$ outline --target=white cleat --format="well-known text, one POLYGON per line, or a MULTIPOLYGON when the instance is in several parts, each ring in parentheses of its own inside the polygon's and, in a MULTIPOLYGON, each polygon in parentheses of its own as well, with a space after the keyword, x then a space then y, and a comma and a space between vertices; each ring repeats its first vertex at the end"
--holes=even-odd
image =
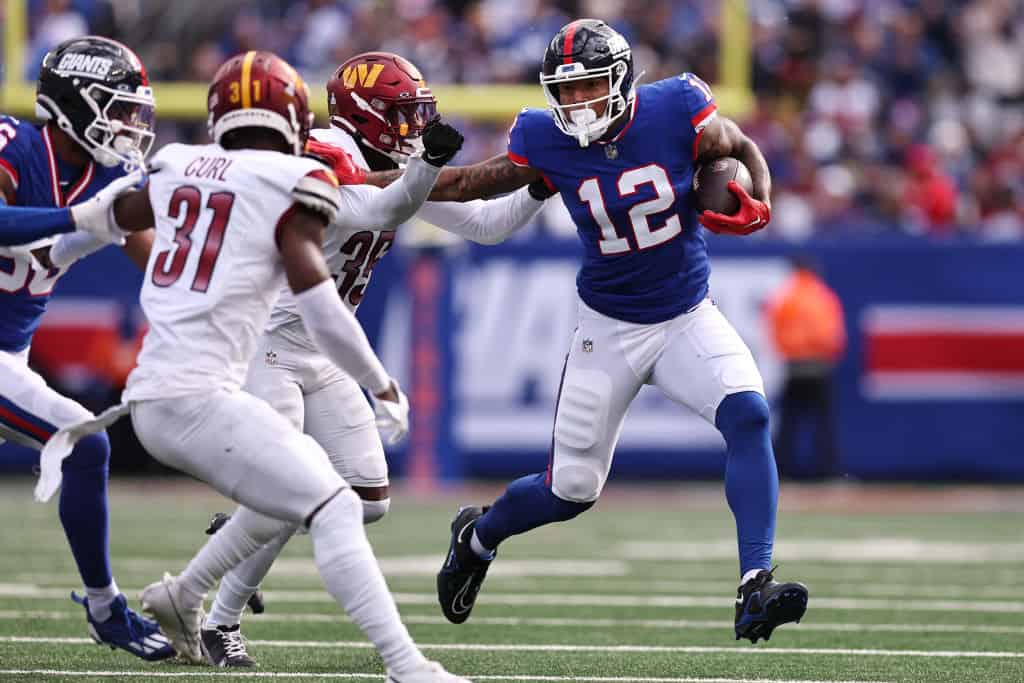
POLYGON ((457 676, 446 671, 440 663, 428 660, 422 667, 400 674, 389 671, 387 676, 386 683, 473 683, 468 679, 457 676))
POLYGON ((198 604, 190 604, 182 597, 180 588, 175 577, 166 572, 161 581, 150 584, 141 591, 140 598, 142 609, 153 617, 169 640, 181 659, 193 664, 201 664, 205 662, 201 649, 200 628, 204 618, 201 600, 198 604))

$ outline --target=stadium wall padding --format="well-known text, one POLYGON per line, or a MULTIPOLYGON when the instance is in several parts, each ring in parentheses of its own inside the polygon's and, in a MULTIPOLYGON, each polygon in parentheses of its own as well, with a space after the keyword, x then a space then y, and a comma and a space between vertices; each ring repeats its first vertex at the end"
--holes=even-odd
MULTIPOLYGON (((760 364, 770 401, 777 401, 785 369, 771 345, 763 314, 769 298, 790 272, 789 258, 797 253, 811 255, 844 304, 849 346, 837 369, 835 401, 842 472, 862 480, 1024 481, 1024 298, 1022 246, 924 242, 908 238, 787 245, 755 239, 710 238, 713 297, 747 342, 760 364)), ((508 478, 546 468, 559 376, 576 317, 575 274, 580 251, 577 242, 533 236, 494 247, 466 246, 447 251, 398 249, 378 266, 360 316, 386 365, 399 377, 413 400, 414 435, 407 445, 388 454, 393 473, 454 480, 483 477, 508 478)), ((140 276, 116 250, 109 249, 73 268, 60 284, 38 340, 47 375, 88 387, 80 351, 85 339, 114 326, 119 336, 132 339, 138 317, 134 302, 140 276), (72 312, 88 306, 122 311, 120 315, 95 315, 91 327, 72 312)), ((702 420, 645 387, 630 410, 613 468, 613 479, 718 478, 724 466, 723 443, 715 430, 702 420)), ((26 451, 6 446, 0 449, 0 462, 23 469, 33 460, 26 451)))

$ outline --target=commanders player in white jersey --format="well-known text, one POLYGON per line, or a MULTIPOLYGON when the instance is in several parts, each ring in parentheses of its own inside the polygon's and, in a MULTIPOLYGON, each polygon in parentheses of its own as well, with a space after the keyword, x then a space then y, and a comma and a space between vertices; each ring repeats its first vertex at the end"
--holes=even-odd
MULTIPOLYGON (((351 312, 341 304, 321 251, 324 228, 332 221, 347 226, 400 222, 411 216, 426 197, 440 169, 461 148, 462 136, 438 120, 425 129, 423 157, 411 159, 397 191, 339 189, 335 175, 316 161, 301 157, 312 121, 307 88, 293 68, 270 52, 247 52, 221 65, 210 87, 208 105, 212 145, 168 145, 154 157, 148 190, 125 194, 114 203, 115 221, 126 231, 155 226, 156 233, 140 299, 150 327, 120 406, 95 422, 130 411, 139 440, 156 459, 199 478, 242 505, 225 528, 178 577, 167 576, 142 590, 143 606, 157 618, 181 657, 202 662, 200 631, 204 594, 227 570, 287 529, 304 524, 312 536, 316 564, 329 591, 378 649, 393 683, 464 682, 422 656, 401 621, 363 530, 361 500, 333 467, 322 448, 266 403, 241 389, 250 358, 286 280, 311 342, 373 396, 379 418, 401 428, 407 419, 407 401, 379 362, 351 312)), ((44 453, 44 470, 52 464, 44 453)))
MULTIPOLYGON (((306 331, 294 295, 284 288, 250 365, 244 390, 265 400, 299 430, 303 430, 323 447, 334 466, 362 500, 364 523, 371 523, 384 517, 390 504, 387 462, 373 413, 358 383, 323 355, 306 331)), ((332 127, 313 130, 308 150, 330 160, 342 184, 361 183, 366 171, 396 168, 422 147, 423 128, 436 117, 436 99, 413 64, 396 54, 375 52, 355 56, 339 66, 327 87, 332 127)), ((224 576, 201 633, 205 655, 213 666, 249 667, 256 664, 248 653, 239 626, 243 610, 298 525, 289 528, 224 576)), ((353 313, 365 295, 373 269, 392 246, 398 224, 377 216, 363 224, 352 226, 348 220, 329 224, 322 251, 343 302, 353 313)), ((497 243, 532 219, 544 204, 524 188, 505 197, 491 201, 425 203, 416 215, 468 239, 485 243, 497 243)), ((354 195, 372 195, 378 188, 363 186, 349 188, 354 195)), ((403 423, 390 435, 393 442, 402 436, 407 428, 403 423)), ((228 526, 217 534, 239 533, 228 526)))

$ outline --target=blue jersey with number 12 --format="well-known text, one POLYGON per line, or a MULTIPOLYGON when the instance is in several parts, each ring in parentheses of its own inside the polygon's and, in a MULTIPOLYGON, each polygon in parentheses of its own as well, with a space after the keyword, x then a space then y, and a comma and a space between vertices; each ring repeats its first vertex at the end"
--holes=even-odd
MULTIPOLYGON (((124 173, 122 166, 107 168, 90 161, 84 169, 73 167, 60 160, 56 154, 48 131, 45 127, 0 115, 0 173, 6 173, 14 183, 14 195, 2 198, 9 204, 28 207, 64 207, 84 201, 124 173)), ((66 269, 40 269, 34 261, 16 250, 0 249, 0 351, 16 352, 27 348, 38 326, 55 283, 66 269)))
POLYGON ((508 155, 512 162, 541 171, 558 190, 573 219, 585 251, 577 282, 578 294, 587 305, 605 315, 628 322, 649 324, 669 320, 694 307, 707 295, 709 270, 706 247, 691 196, 695 152, 701 131, 715 117, 715 102, 708 86, 691 73, 638 87, 631 121, 613 137, 581 148, 575 139, 558 130, 548 110, 523 109, 510 132, 508 155))

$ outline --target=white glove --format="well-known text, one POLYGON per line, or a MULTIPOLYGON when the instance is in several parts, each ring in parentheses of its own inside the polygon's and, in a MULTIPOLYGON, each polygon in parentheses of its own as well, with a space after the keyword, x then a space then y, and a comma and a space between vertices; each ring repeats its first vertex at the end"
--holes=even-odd
POLYGON ((384 432, 391 432, 386 441, 390 445, 395 444, 405 438, 409 431, 409 403, 406 396, 399 386, 397 381, 392 380, 392 386, 398 396, 398 402, 383 400, 370 393, 370 398, 375 414, 377 427, 384 432))
POLYGON ((120 196, 130 191, 141 189, 148 179, 144 171, 138 170, 110 183, 87 201, 69 208, 77 230, 88 232, 104 242, 120 245, 124 245, 126 233, 118 227, 113 214, 113 203, 120 196))

